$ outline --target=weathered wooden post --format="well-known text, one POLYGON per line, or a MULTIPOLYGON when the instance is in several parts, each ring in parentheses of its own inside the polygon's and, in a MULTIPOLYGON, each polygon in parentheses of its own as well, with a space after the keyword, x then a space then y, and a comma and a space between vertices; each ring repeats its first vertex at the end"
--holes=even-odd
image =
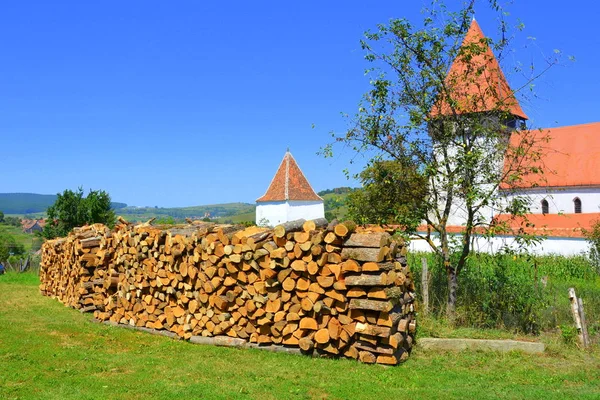
POLYGON ((569 288, 569 297, 571 305, 571 310, 578 335, 577 335, 579 344, 584 348, 588 348, 589 344, 589 338, 585 321, 585 314, 583 308, 583 304, 582 300, 577 298, 574 288, 569 288))
POLYGON ((422 264, 422 273, 421 277, 422 289, 423 313, 425 316, 429 311, 429 276, 427 260, 424 256, 421 260, 422 264))

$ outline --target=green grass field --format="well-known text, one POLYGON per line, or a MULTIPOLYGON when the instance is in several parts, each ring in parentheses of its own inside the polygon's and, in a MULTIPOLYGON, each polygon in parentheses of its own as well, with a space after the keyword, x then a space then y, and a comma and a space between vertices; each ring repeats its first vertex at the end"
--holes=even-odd
POLYGON ((40 295, 37 288, 38 280, 34 274, 7 274, 0 277, 0 399, 151 399, 201 398, 212 399, 384 399, 399 398, 422 399, 522 399, 529 398, 562 399, 568 398, 597 399, 600 392, 600 359, 598 351, 587 353, 558 344, 551 337, 543 338, 551 344, 545 355, 506 354, 470 352, 454 353, 428 353, 415 349, 407 362, 397 367, 366 365, 350 360, 313 359, 306 357, 271 353, 258 350, 242 350, 196 345, 159 336, 94 323, 91 317, 65 307, 57 301, 40 295))
POLYGON ((28 234, 23 232, 21 228, 16 227, 4 224, 0 224, 0 234, 5 234, 9 235, 13 237, 17 243, 22 244, 28 253, 33 247, 39 248, 40 240, 32 234, 28 234))

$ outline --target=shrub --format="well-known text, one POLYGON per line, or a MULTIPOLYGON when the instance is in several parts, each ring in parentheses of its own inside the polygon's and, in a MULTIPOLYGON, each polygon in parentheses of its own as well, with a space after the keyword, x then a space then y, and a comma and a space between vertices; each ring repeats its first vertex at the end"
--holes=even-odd
MULTIPOLYGON (((596 326, 600 318, 600 278, 595 268, 585 256, 572 257, 516 255, 505 254, 499 255, 473 254, 459 276, 459 287, 456 323, 465 327, 484 328, 502 328, 527 333, 536 333, 542 330, 554 329, 561 324, 568 325, 572 323, 567 293, 569 287, 575 287, 578 295, 584 299, 589 326, 596 326)), ((409 255, 409 263, 413 271, 418 293, 421 293, 421 258, 426 257, 431 276, 430 281, 430 308, 435 316, 444 316, 447 291, 447 283, 444 269, 440 261, 432 254, 414 253, 409 255)))

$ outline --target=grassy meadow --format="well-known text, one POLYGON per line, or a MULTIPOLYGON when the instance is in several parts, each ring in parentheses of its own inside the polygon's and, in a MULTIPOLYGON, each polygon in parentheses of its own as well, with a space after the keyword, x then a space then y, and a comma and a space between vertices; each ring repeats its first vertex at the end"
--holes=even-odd
MULTIPOLYGON (((31 273, 19 274, 11 273, 0 277, 0 399, 156 399, 191 398, 222 399, 376 399, 399 398, 424 399, 483 399, 492 398, 515 399, 535 398, 554 399, 597 399, 600 392, 600 354, 597 348, 589 352, 579 351, 574 345, 565 345, 557 335, 523 336, 529 340, 543 340, 549 348, 544 355, 485 353, 479 352, 441 353, 425 352, 416 347, 408 361, 396 368, 362 364, 349 360, 319 359, 254 350, 244 350, 197 345, 126 329, 107 326, 93 322, 91 316, 65 307, 59 301, 39 295, 37 276, 31 273)), ((511 336, 505 331, 467 330, 463 334, 487 337, 511 336)), ((426 319, 423 329, 443 335, 446 329, 426 319)))
POLYGON ((0 224, 0 235, 5 235, 12 236, 17 244, 22 244, 27 254, 31 251, 36 251, 41 247, 42 239, 33 234, 24 233, 21 228, 5 224, 0 224))

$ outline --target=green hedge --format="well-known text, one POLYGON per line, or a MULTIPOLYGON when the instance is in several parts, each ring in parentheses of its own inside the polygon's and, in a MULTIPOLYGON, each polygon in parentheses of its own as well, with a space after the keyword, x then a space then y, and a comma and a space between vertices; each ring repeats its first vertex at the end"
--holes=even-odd
MULTIPOLYGON (((600 330, 600 275, 595 265, 586 257, 503 255, 474 254, 469 258, 466 266, 459 275, 459 288, 457 308, 457 323, 463 326, 479 328, 498 328, 530 333, 553 329, 559 326, 573 324, 569 308, 568 287, 574 287, 578 296, 583 298, 589 328, 594 332, 600 330)), ((443 316, 446 307, 447 289, 446 274, 439 259, 432 254, 422 253, 409 254, 409 263, 414 274, 419 297, 421 293, 421 258, 427 258, 431 278, 430 283, 430 307, 434 315, 443 316)))

